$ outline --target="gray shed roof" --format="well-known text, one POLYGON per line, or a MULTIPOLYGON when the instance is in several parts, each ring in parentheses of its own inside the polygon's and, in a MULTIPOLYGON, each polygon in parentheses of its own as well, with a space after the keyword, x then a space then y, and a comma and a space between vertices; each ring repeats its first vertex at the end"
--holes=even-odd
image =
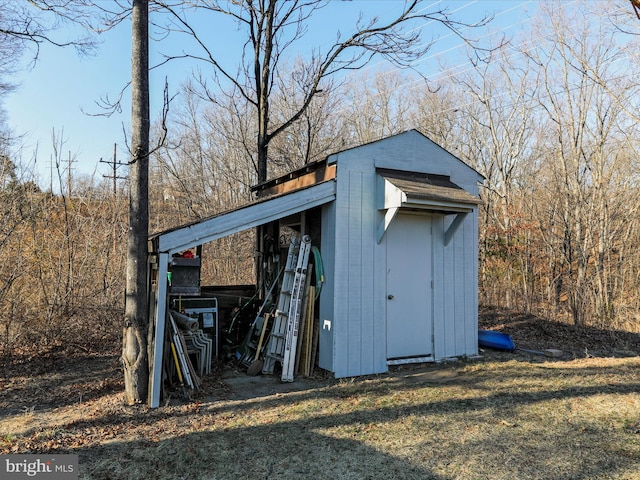
POLYGON ((327 203, 335 199, 335 180, 330 180, 315 185, 260 201, 193 223, 154 234, 150 238, 156 252, 176 253, 245 230, 327 203))
POLYGON ((409 202, 412 198, 414 202, 419 200, 426 201, 446 201, 464 204, 477 205, 482 203, 479 198, 471 194, 454 183, 446 176, 425 175, 424 178, 413 179, 403 178, 396 178, 386 175, 382 176, 393 185, 405 193, 409 202))
POLYGON ((446 213, 450 213, 470 210, 474 207, 482 203, 479 197, 475 196, 451 181, 448 176, 390 170, 384 169, 378 169, 378 173, 382 181, 380 192, 381 204, 378 208, 385 209, 397 207, 424 209, 446 213))

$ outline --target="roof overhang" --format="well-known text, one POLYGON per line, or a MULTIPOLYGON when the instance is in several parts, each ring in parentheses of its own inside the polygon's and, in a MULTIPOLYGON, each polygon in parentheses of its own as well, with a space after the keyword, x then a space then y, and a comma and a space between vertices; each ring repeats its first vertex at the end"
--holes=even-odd
MULTIPOLYGON (((269 197, 261 201, 239 208, 190 224, 155 234, 149 237, 152 251, 158 258, 157 265, 157 278, 167 278, 168 264, 173 254, 226 236, 280 219, 334 201, 336 193, 336 181, 330 180, 299 190, 277 196, 269 197)), ((164 342, 156 340, 164 338, 165 331, 166 301, 156 300, 153 314, 155 319, 153 350, 150 359, 152 366, 150 374, 150 396, 149 400, 151 408, 157 408, 160 404, 164 342)), ((156 299, 166 299, 167 282, 157 282, 156 299)))
POLYGON ((280 219, 330 202, 335 199, 336 185, 335 181, 330 180, 291 192, 277 196, 268 197, 261 201, 254 203, 187 225, 158 233, 150 237, 154 250, 159 252, 172 254, 207 243, 226 236, 280 219))
POLYGON ((376 195, 377 199, 377 209, 386 213, 378 228, 377 239, 379 243, 391 222, 400 209, 457 216, 445 234, 445 244, 449 243, 453 235, 468 213, 472 212, 482 202, 478 197, 468 192, 452 182, 448 176, 406 172, 401 172, 379 169, 377 177, 376 195))

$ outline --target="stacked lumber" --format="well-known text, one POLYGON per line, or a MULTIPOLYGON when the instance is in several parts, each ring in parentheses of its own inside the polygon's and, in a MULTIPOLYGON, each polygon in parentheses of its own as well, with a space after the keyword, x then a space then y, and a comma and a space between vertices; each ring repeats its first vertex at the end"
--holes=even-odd
POLYGON ((305 303, 304 316, 301 320, 298 350, 299 354, 296 371, 298 373, 305 376, 311 376, 315 363, 315 353, 317 349, 318 333, 317 322, 314 321, 315 315, 315 287, 308 286, 305 296, 305 303))

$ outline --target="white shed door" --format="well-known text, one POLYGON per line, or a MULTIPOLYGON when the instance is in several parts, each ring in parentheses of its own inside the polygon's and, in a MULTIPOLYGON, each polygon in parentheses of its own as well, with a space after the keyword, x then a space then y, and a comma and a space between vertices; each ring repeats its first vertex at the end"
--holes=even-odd
POLYGON ((387 359, 393 359, 428 356, 433 354, 432 332, 433 328, 432 309, 432 245, 431 218, 427 216, 403 214, 398 214, 389 226, 386 235, 387 275, 387 359))

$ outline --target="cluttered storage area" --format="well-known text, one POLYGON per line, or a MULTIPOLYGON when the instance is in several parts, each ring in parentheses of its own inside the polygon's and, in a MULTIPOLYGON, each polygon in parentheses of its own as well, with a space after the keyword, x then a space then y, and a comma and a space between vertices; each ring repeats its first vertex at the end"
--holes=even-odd
POLYGON ((152 235, 149 242, 150 344, 150 406, 157 407, 168 388, 196 389, 214 365, 232 364, 246 369, 248 375, 270 375, 287 383, 320 368, 338 378, 386 372, 392 364, 431 361, 477 353, 477 291, 478 185, 481 175, 414 129, 410 131, 341 152, 255 187, 256 202, 197 222, 152 235), (202 245, 247 229, 256 229, 256 285, 201 286, 202 245))

